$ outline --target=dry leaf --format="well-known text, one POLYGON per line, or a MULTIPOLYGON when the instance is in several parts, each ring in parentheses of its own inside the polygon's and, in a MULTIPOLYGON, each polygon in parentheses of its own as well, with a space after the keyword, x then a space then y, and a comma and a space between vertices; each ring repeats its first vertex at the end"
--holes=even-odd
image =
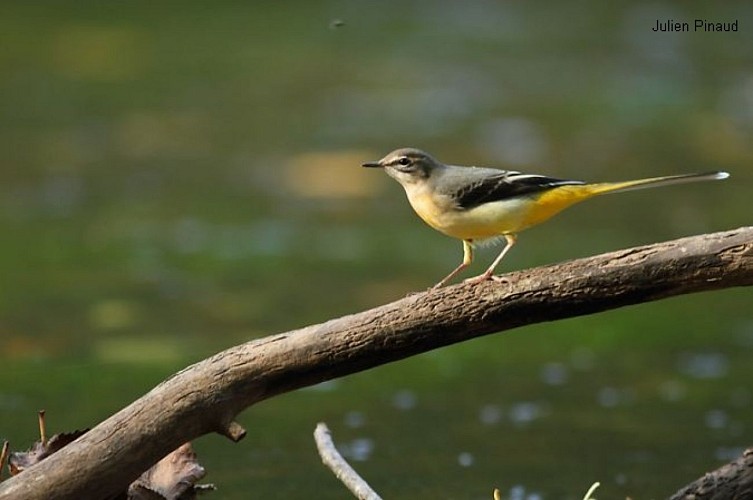
POLYGON ((143 474, 129 488, 128 500, 188 500, 196 498, 198 492, 214 488, 210 486, 195 485, 205 474, 204 468, 198 463, 196 454, 193 450, 190 443, 185 443, 158 462, 143 474))
POLYGON ((35 442, 27 452, 14 452, 10 454, 8 461, 9 470, 11 475, 15 475, 32 466, 56 452, 88 431, 88 429, 83 430, 77 430, 70 433, 62 433, 53 435, 45 444, 40 440, 35 442))

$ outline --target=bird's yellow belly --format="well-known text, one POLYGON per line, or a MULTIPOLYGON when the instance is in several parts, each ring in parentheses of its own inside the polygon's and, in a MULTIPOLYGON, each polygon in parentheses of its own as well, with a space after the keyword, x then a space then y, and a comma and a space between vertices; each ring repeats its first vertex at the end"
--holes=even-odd
POLYGON ((434 224, 429 223, 438 230, 452 237, 467 240, 481 240, 518 232, 527 226, 526 221, 532 208, 530 199, 515 199, 488 203, 469 210, 455 210, 442 214, 434 224))
POLYGON ((461 210, 447 205, 447 200, 438 200, 430 195, 418 196, 409 196, 410 203, 418 215, 433 228, 449 236, 465 240, 481 240, 516 233, 546 220, 565 208, 589 196, 578 186, 564 186, 543 193, 535 197, 520 197, 487 203, 467 210, 461 210))

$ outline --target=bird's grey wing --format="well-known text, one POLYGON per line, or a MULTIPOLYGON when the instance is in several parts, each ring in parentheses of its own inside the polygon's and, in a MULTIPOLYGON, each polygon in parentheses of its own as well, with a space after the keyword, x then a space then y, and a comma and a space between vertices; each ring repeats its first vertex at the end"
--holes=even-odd
POLYGON ((507 171, 488 169, 473 169, 479 172, 469 177, 476 177, 455 190, 452 196, 460 209, 469 209, 486 203, 508 199, 515 197, 532 195, 546 191, 559 186, 568 185, 582 185, 584 181, 566 180, 539 175, 525 174, 514 171, 507 171))

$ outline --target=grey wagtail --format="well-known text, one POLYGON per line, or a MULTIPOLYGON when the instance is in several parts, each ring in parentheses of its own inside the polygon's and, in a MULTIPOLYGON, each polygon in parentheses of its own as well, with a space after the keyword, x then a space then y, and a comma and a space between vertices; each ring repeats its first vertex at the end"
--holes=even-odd
POLYGON ((499 169, 445 165, 423 151, 411 147, 393 151, 379 161, 362 163, 363 167, 382 168, 402 185, 415 212, 431 227, 447 235, 463 241, 464 257, 462 263, 433 288, 441 287, 472 263, 473 257, 473 246, 476 242, 502 237, 506 240, 506 245, 484 273, 467 281, 476 282, 493 279, 494 270, 516 241, 516 236, 520 231, 543 222, 568 207, 597 195, 690 182, 725 179, 730 175, 722 171, 694 174, 666 176, 619 182, 593 183, 559 179, 546 176, 499 169))

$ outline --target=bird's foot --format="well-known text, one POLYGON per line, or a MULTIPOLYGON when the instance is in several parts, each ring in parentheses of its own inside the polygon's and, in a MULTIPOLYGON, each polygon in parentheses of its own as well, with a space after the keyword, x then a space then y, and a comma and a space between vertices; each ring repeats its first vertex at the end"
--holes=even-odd
POLYGON ((477 276, 464 280, 464 284, 478 284, 487 281, 491 281, 499 283, 505 283, 509 281, 502 276, 493 275, 493 271, 487 271, 477 276))
POLYGON ((503 276, 497 275, 493 275, 489 278, 493 281, 497 283, 509 283, 509 279, 503 276))
POLYGON ((464 284, 478 284, 487 281, 493 280, 494 278, 493 274, 487 271, 477 276, 470 278, 463 281, 464 284))

